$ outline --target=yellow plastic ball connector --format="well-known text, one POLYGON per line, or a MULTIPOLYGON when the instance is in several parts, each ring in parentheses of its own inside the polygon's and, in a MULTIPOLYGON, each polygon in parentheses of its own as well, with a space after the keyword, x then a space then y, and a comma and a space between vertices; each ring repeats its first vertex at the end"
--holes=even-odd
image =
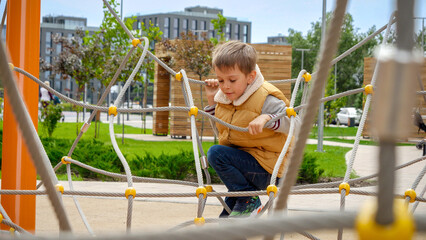
POLYGON ((271 192, 275 193, 274 194, 274 196, 275 198, 278 190, 278 189, 276 185, 269 185, 267 188, 267 194, 269 197, 270 193, 271 192))
POLYGON ((412 189, 407 189, 405 192, 405 198, 409 197, 410 198, 409 202, 411 203, 415 202, 416 198, 416 192, 412 189))
POLYGON ((197 226, 203 226, 205 223, 205 221, 204 217, 200 217, 202 218, 195 218, 194 220, 194 224, 197 226))
POLYGON ((115 106, 110 106, 108 110, 108 115, 112 115, 117 116, 117 107, 115 106))
POLYGON ((62 184, 56 184, 55 187, 58 192, 61 192, 62 195, 64 192, 64 188, 62 184))
POLYGON ((13 237, 15 234, 15 229, 14 228, 10 228, 9 231, 9 232, 13 237))
POLYGON ((65 156, 61 158, 61 162, 66 165, 67 164, 71 164, 69 163, 71 162, 67 161, 66 160, 67 157, 65 156))
POLYGON ((183 76, 181 72, 177 72, 179 73, 176 73, 175 78, 177 81, 181 81, 183 76))
POLYGON ((139 39, 135 38, 132 40, 132 45, 135 47, 137 47, 141 42, 139 39))
POLYGON ((12 63, 8 63, 10 70, 13 71, 14 69, 14 65, 12 63))
POLYGON ((415 224, 414 220, 407 207, 405 206, 404 201, 398 200, 394 200, 394 220, 392 224, 386 225, 381 225, 375 222, 375 217, 377 210, 377 201, 372 200, 367 202, 363 207, 358 215, 356 219, 356 229, 358 233, 360 240, 382 239, 391 240, 407 240, 412 239, 415 229, 415 224))
POLYGON ((3 220, 3 216, 0 212, 0 224, 3 220))
POLYGON ((287 108, 286 109, 286 113, 289 118, 292 116, 296 117, 297 114, 296 113, 294 109, 295 108, 289 107, 287 108))
POLYGON ((189 112, 188 113, 189 117, 190 116, 194 115, 196 117, 198 113, 198 108, 194 106, 192 107, 191 107, 189 112))
POLYGON ((206 185, 205 187, 207 192, 212 192, 213 191, 213 187, 210 185, 206 185))
POLYGON ((374 92, 373 86, 369 84, 368 86, 367 84, 364 88, 365 90, 365 94, 369 95, 367 94, 373 94, 374 92))
POLYGON ((128 200, 129 195, 132 195, 133 196, 133 200, 136 196, 136 192, 135 188, 131 187, 130 187, 126 189, 125 194, 125 195, 128 200))
POLYGON ((345 196, 349 195, 350 189, 350 185, 348 183, 344 182, 340 184, 339 187, 339 193, 341 193, 342 189, 345 189, 345 196))
POLYGON ((196 197, 198 198, 200 194, 203 194, 203 198, 205 199, 207 195, 207 189, 204 187, 198 187, 196 190, 196 197))
POLYGON ((310 73, 307 72, 301 76, 305 79, 305 82, 309 82, 310 81, 312 77, 310 73))

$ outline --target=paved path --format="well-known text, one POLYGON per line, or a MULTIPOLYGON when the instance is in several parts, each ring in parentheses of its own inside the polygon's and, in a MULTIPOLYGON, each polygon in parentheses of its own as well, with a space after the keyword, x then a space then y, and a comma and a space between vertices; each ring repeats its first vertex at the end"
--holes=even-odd
MULTIPOLYGON (((134 207, 134 229, 143 230, 151 230, 158 226, 163 230, 194 218, 197 210, 197 199, 193 198, 137 198, 134 207)), ((96 232, 106 233, 111 232, 125 232, 125 227, 127 202, 124 198, 118 199, 114 198, 77 197, 89 221, 96 232)), ((340 207, 340 198, 338 194, 328 194, 324 195, 292 195, 289 199, 289 214, 297 215, 316 212, 320 215, 323 211, 338 211, 340 207)), ((362 145, 358 149, 354 165, 354 171, 359 177, 378 172, 377 165, 378 147, 362 145)), ((43 234, 57 232, 58 226, 49 202, 45 196, 37 196, 37 232, 43 234)), ((406 189, 410 188, 414 180, 425 165, 425 162, 421 162, 396 172, 395 193, 403 194, 406 189)), ((86 181, 82 182, 73 182, 74 190, 89 191, 124 192, 127 187, 126 182, 111 182, 86 181)), ((137 192, 155 193, 170 192, 196 192, 194 187, 169 184, 134 183, 137 192)), ((77 232, 82 233, 86 232, 74 205, 71 197, 64 196, 64 203, 73 225, 77 232)), ((399 164, 412 160, 421 156, 423 152, 414 146, 397 147, 397 160, 399 164)), ((191 139, 173 139, 169 136, 159 136, 135 134, 126 134, 125 137, 145 141, 191 141, 191 139)), ((346 206, 347 211, 358 211, 368 197, 351 194, 347 197, 346 206)), ((204 216, 207 218, 216 217, 222 208, 217 199, 209 197, 204 216)), ((141 127, 140 115, 130 115, 130 120, 124 124, 137 127, 141 127)), ((336 237, 335 231, 329 231, 324 235, 320 232, 317 236, 323 239, 331 239, 336 237)), ((324 141, 324 145, 329 145, 347 147, 352 147, 352 144, 324 141)), ((417 209, 415 214, 426 214, 426 204, 421 203, 417 209)), ((344 239, 357 239, 352 231, 345 231, 344 239)), ((285 239, 306 239, 296 234, 288 234, 285 239)), ((75 121, 76 116, 71 113, 67 113, 65 121, 75 121)), ((227 191, 223 185, 214 185, 215 191, 227 191)), ((420 192, 426 184, 426 180, 422 180, 416 192, 420 192)), ((152 118, 148 115, 147 128, 152 127, 152 118)), ((316 140, 308 139, 307 144, 316 144, 316 140)), ((107 122, 106 115, 102 114, 101 121, 107 122)), ((204 141, 214 141, 211 137, 204 137, 204 141)), ((351 150, 346 155, 346 160, 350 158, 351 150)), ((368 187, 362 189, 373 190, 377 187, 368 187)), ((68 190, 68 184, 63 182, 64 187, 68 190)), ((266 203, 266 198, 262 196, 262 202, 266 203)))

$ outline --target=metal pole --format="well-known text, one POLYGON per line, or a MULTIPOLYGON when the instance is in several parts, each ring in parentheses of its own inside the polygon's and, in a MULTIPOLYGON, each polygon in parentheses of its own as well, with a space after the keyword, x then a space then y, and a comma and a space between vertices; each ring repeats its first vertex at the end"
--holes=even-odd
MULTIPOLYGON (((84 88, 84 102, 86 105, 87 97, 87 83, 85 83, 84 88)), ((86 108, 83 108, 83 122, 85 119, 86 108)))
POLYGON ((310 49, 295 49, 295 51, 301 51, 302 53, 302 54, 301 58, 302 56, 301 61, 301 70, 305 69, 304 68, 304 52, 306 51, 310 51, 310 49))
POLYGON ((337 63, 335 63, 335 72, 334 76, 335 74, 334 85, 334 94, 337 94, 337 63))
MULTIPOLYGON (((118 112, 117 115, 117 123, 119 126, 121 121, 120 120, 121 113, 118 112)), ((121 83, 119 82, 118 84, 119 88, 118 93, 120 93, 122 89, 121 83)), ((121 106, 116 106, 119 107, 121 106)))
POLYGON ((414 19, 422 19, 422 40, 421 45, 422 43, 421 47, 422 45, 422 50, 423 56, 425 52, 424 45, 424 23, 425 17, 414 17, 414 19))
MULTIPOLYGON (((323 132, 324 112, 324 103, 321 103, 319 108, 318 117, 318 124, 317 122, 318 128, 318 137, 317 152, 323 152, 323 132)), ((321 42, 323 42, 325 38, 325 34, 326 12, 326 0, 323 0, 322 20, 322 27, 321 42)), ((322 94, 322 99, 324 96, 324 91, 322 94)))
MULTIPOLYGON (((127 108, 130 109, 130 91, 131 87, 129 86, 128 90, 127 88, 128 95, 127 108)), ((129 112, 127 112, 127 119, 129 122, 129 112)))
MULTIPOLYGON (((7 2, 7 15, 6 44, 10 54, 10 62, 15 66, 26 70, 34 76, 39 77, 40 29, 40 1, 32 0, 16 0, 7 2)), ((11 104, 7 91, 5 91, 3 130, 3 147, 1 168, 2 172, 1 185, 1 189, 32 190, 36 190, 37 173, 26 143, 14 115, 11 104)), ((7 195, 1 196, 1 204, 13 222, 17 224, 26 230, 34 233, 35 229, 36 211, 36 197, 32 195, 25 196, 21 195, 7 195)), ((35 82, 30 81, 21 74, 14 73, 17 84, 22 94, 35 129, 38 127, 38 115, 39 87, 35 82)), ((1 229, 5 230, 9 230, 9 228, 2 224, 1 229)))

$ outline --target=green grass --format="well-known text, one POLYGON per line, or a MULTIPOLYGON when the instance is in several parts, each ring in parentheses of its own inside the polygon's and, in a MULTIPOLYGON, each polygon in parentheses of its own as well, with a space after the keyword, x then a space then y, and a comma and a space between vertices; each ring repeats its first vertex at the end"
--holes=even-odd
MULTIPOLYGON (((55 130, 52 136, 54 138, 75 139, 77 136, 83 124, 84 123, 58 123, 58 126, 55 130)), ((98 140, 105 142, 110 141, 109 130, 109 124, 105 123, 100 123, 99 135, 98 140)), ((127 134, 142 134, 143 129, 133 127, 124 125, 124 133, 127 134)), ((82 139, 90 139, 94 138, 95 134, 95 123, 93 122, 86 133, 84 133, 82 139)), ((114 130, 115 134, 122 134, 123 126, 121 125, 114 124, 114 130)), ((47 137, 47 133, 40 124, 38 131, 40 137, 47 137)), ((146 129, 146 134, 152 134, 152 129, 146 129)))
MULTIPOLYGON (((154 156, 158 156, 164 153, 169 155, 174 154, 178 154, 181 150, 192 151, 192 141, 169 141, 151 142, 129 139, 125 139, 124 144, 121 143, 121 138, 117 138, 118 145, 123 153, 129 160, 134 159, 136 154, 142 156, 144 156, 147 152, 154 156)), ((324 169, 323 177, 343 177, 346 169, 345 158, 345 153, 351 148, 330 146, 324 146, 325 153, 316 152, 316 145, 307 145, 305 151, 314 153, 318 159, 317 162, 320 168, 324 169)), ((76 130, 76 123, 59 123, 53 134, 54 139, 55 138, 75 139, 77 135, 76 130)), ((103 142, 107 145, 112 145, 109 135, 109 124, 101 123, 100 126, 100 135, 98 140, 103 142)), ((88 131, 83 135, 82 139, 92 139, 94 135, 95 124, 93 122, 88 131)), ((135 134, 140 134, 142 129, 126 126, 125 127, 124 133, 135 134)), ((203 148, 205 152, 213 145, 213 142, 203 142, 203 148)), ((326 133, 335 134, 339 131, 338 129, 326 128, 326 133)), ((121 133, 122 125, 115 125, 114 128, 116 134, 121 133)), ((354 128, 345 128, 344 132, 348 135, 352 133, 354 128)), ((45 138, 46 134, 40 126, 39 129, 39 134, 45 138)), ((66 180, 66 175, 64 175, 62 179, 66 180)), ((80 123, 78 127, 79 130, 82 124, 80 123)), ((149 129, 149 134, 152 134, 151 130, 149 129)), ((0 125, 2 129, 2 121, 0 125)))
POLYGON ((317 145, 313 144, 307 144, 304 152, 310 152, 315 155, 317 159, 317 163, 320 169, 324 169, 323 177, 344 177, 346 169, 345 154, 352 148, 344 147, 337 147, 324 145, 323 148, 324 152, 316 152, 317 145))
MULTIPOLYGON (((327 137, 323 139, 326 141, 340 142, 345 143, 354 144, 355 140, 351 139, 345 139, 334 137, 328 138, 330 137, 327 137)), ((363 145, 368 145, 377 146, 378 144, 377 142, 370 140, 360 140, 360 144, 363 145)), ((414 146, 417 144, 409 143, 398 143, 395 145, 400 146, 414 146)))
MULTIPOLYGON (((324 130, 324 132, 323 136, 332 137, 354 136, 356 136, 356 135, 358 128, 359 127, 324 127, 323 132, 324 130)), ((317 138, 318 132, 318 128, 319 127, 315 126, 313 128, 312 126, 311 132, 309 136, 309 138, 317 138)))

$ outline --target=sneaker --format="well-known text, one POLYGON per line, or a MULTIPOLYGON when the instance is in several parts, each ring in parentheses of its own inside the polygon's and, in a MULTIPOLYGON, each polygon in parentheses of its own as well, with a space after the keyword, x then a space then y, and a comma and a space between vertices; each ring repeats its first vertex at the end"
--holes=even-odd
POLYGON ((262 209, 262 205, 259 196, 249 198, 245 198, 237 200, 236 204, 233 209, 229 216, 230 217, 248 217, 257 215, 262 209))

